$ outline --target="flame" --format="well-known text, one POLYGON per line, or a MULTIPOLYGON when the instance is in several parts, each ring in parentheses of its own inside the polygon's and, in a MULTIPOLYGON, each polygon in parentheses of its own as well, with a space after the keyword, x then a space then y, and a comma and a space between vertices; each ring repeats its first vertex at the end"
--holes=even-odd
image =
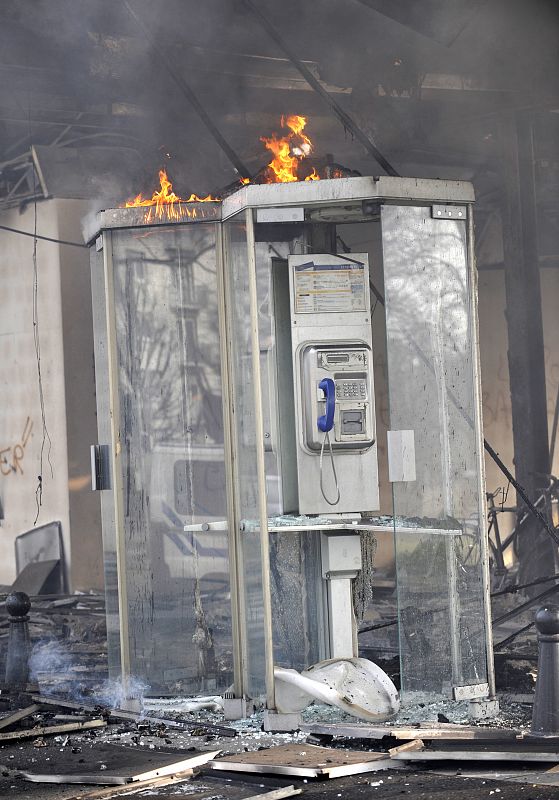
POLYGON ((279 137, 274 134, 270 137, 261 137, 261 140, 274 156, 268 165, 266 183, 276 183, 293 182, 301 180, 320 180, 319 176, 314 167, 310 174, 304 177, 299 174, 301 162, 313 152, 313 144, 304 131, 307 121, 306 117, 297 115, 281 116, 281 127, 290 129, 290 133, 283 137, 279 137))
POLYGON ((209 195, 202 197, 192 193, 187 199, 179 197, 172 189, 172 185, 164 168, 159 171, 160 190, 154 191, 151 198, 143 198, 141 193, 131 200, 126 201, 125 207, 150 207, 145 216, 145 222, 151 222, 154 218, 161 219, 165 216, 171 220, 179 220, 184 217, 193 218, 197 217, 196 209, 184 209, 181 204, 185 203, 218 201, 220 199, 209 195))
MULTIPOLYGON (((304 131, 307 124, 307 118, 299 115, 281 116, 281 127, 290 131, 285 136, 280 137, 274 133, 269 137, 261 137, 261 141, 274 156, 267 166, 263 179, 259 174, 259 182, 277 183, 320 180, 320 176, 314 167, 309 173, 309 166, 302 163, 314 151, 313 143, 304 131)), ((144 222, 149 223, 156 219, 166 219, 176 221, 187 218, 194 219, 206 216, 198 207, 188 208, 186 204, 219 201, 220 198, 209 195, 202 197, 192 193, 188 198, 182 198, 175 193, 165 169, 160 169, 159 174, 160 189, 154 191, 151 198, 144 198, 141 193, 124 203, 126 208, 147 207, 144 222)), ((252 182, 250 178, 240 177, 238 182, 242 187, 252 182)))

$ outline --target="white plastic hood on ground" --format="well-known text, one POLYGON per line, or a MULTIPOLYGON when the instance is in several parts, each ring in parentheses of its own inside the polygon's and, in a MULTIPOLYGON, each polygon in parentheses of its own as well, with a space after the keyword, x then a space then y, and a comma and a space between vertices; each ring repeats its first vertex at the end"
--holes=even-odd
POLYGON ((276 708, 281 713, 298 712, 315 700, 338 707, 345 712, 363 720, 382 722, 395 716, 400 706, 398 692, 388 675, 374 663, 364 658, 339 658, 320 662, 301 673, 295 670, 278 667, 274 667, 276 708))

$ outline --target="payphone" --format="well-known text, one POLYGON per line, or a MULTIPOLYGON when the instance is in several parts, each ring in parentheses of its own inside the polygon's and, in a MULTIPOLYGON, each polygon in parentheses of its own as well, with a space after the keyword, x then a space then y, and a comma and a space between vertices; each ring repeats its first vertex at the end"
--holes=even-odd
POLYGON ((369 282, 368 255, 352 253, 351 257, 328 254, 291 255, 288 259, 290 291, 291 337, 295 408, 298 502, 300 514, 354 514, 378 509, 378 478, 369 282))

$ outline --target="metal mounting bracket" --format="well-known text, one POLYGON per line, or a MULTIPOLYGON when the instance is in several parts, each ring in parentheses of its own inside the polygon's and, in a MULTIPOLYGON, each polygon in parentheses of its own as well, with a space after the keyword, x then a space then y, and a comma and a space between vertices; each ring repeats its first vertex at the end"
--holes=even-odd
POLYGON ((441 205, 437 204, 432 206, 432 219, 441 219, 466 220, 468 215, 468 210, 466 205, 441 205))

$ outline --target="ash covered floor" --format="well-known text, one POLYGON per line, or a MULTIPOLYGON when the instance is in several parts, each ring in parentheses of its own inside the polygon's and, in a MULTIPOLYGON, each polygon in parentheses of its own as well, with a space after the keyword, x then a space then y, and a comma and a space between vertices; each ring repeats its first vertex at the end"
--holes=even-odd
MULTIPOLYGON (((306 730, 292 734, 272 734, 262 731, 262 714, 234 724, 238 734, 233 738, 218 736, 204 726, 227 725, 220 711, 187 712, 184 699, 145 699, 145 718, 138 720, 113 720, 96 705, 118 701, 118 692, 107 680, 106 642, 103 601, 99 596, 82 596, 35 601, 31 629, 32 640, 41 656, 34 677, 40 695, 63 695, 94 708, 85 712, 53 705, 42 707, 5 731, 24 733, 37 725, 71 725, 78 721, 102 720, 107 726, 86 730, 0 741, 0 797, 69 799, 101 793, 97 797, 119 796, 117 791, 93 785, 30 783, 17 774, 22 771, 60 775, 109 770, 122 753, 122 765, 148 769, 154 758, 166 753, 180 761, 198 751, 220 751, 221 755, 254 751, 293 742, 304 747, 307 742, 361 751, 384 751, 402 741, 321 736, 312 736, 312 727, 320 722, 343 727, 356 721, 335 708, 311 706, 302 715, 306 730), (173 728, 172 723, 195 723, 188 731, 173 728), (169 726, 149 720, 150 715, 169 720, 169 726), (59 650, 70 655, 70 661, 60 660, 59 650)), ((447 762, 429 770, 417 764, 397 764, 398 768, 326 781, 264 775, 249 775, 211 772, 204 766, 186 782, 140 790, 128 785, 126 796, 166 798, 188 797, 199 800, 246 800, 289 785, 302 789, 307 800, 322 798, 392 797, 409 795, 418 798, 548 798, 559 796, 559 786, 532 786, 530 775, 540 781, 552 764, 532 765, 528 776, 525 766, 447 762), (505 773, 525 776, 525 784, 494 776, 505 773)), ((477 723, 479 728, 488 727, 525 732, 529 729, 532 707, 535 642, 524 638, 496 659, 498 684, 501 690, 501 711, 498 718, 477 723)), ((427 702, 402 711, 387 730, 397 724, 416 728, 418 737, 425 725, 469 724, 467 703, 434 702, 427 702)), ((32 694, 17 699, 3 691, 0 695, 0 721, 18 707, 35 702, 32 694)), ((394 675, 398 664, 386 661, 386 665, 394 675)), ((5 646, 7 634, 0 634, 5 646)))

